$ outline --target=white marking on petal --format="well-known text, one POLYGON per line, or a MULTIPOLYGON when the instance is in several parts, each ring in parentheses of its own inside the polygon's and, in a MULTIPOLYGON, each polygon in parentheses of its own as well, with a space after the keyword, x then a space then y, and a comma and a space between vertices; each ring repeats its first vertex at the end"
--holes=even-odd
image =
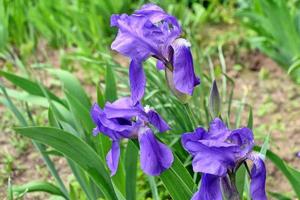
POLYGON ((181 38, 176 39, 174 42, 172 42, 174 43, 172 44, 178 46, 176 45, 181 46, 191 47, 191 43, 185 39, 181 38))
POLYGON ((147 104, 144 108, 146 113, 148 113, 152 108, 148 105, 147 104))

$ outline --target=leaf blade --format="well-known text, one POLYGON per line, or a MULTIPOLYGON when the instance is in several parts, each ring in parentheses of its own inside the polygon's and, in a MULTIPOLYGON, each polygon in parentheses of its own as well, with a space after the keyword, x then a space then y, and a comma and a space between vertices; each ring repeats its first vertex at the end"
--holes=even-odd
POLYGON ((72 134, 59 129, 47 127, 28 127, 24 128, 16 128, 17 133, 31 138, 40 142, 48 145, 65 154, 67 157, 75 162, 82 168, 93 178, 95 182, 100 188, 107 199, 117 200, 117 197, 107 170, 95 151, 82 140, 72 134))

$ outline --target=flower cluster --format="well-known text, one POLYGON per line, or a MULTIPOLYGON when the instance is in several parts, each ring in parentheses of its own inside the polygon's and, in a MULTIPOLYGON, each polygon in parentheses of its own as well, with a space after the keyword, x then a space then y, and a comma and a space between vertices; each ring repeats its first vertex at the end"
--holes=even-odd
MULTIPOLYGON (((132 15, 123 14, 111 16, 111 25, 118 28, 118 35, 111 45, 112 49, 130 58, 129 74, 131 93, 131 97, 124 97, 112 102, 107 102, 102 109, 95 103, 91 110, 91 116, 96 126, 93 132, 95 136, 101 132, 112 140, 112 146, 106 157, 107 164, 113 176, 117 172, 120 154, 120 140, 125 139, 138 139, 140 150, 140 156, 141 168, 146 174, 154 176, 159 175, 165 170, 171 167, 174 159, 172 152, 169 147, 159 141, 155 136, 152 130, 153 127, 163 133, 171 128, 156 111, 147 107, 143 107, 141 103, 145 91, 146 79, 143 68, 142 63, 150 57, 157 58, 157 70, 165 70, 168 84, 173 93, 179 98, 192 95, 195 87, 200 84, 200 79, 195 75, 192 56, 189 42, 181 37, 182 30, 176 18, 166 13, 159 7, 153 4, 145 4, 140 10, 136 10, 132 15)), ((182 134, 182 145, 193 157, 192 165, 193 171, 202 173, 200 190, 193 195, 192 200, 220 200, 225 196, 230 199, 235 199, 237 192, 234 179, 237 169, 249 159, 254 163, 250 174, 251 178, 251 195, 254 200, 266 200, 265 187, 266 170, 263 160, 256 154, 252 152, 254 141, 252 130, 245 128, 233 130, 228 129, 220 119, 216 118, 211 123, 208 131, 201 127, 190 133, 182 134)))

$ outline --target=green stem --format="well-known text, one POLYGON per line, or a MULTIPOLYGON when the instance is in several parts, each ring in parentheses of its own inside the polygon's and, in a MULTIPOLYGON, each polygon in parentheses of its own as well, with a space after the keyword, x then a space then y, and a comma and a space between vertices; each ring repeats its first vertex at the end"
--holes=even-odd
POLYGON ((188 104, 184 104, 184 107, 186 111, 188 117, 191 123, 193 129, 197 128, 196 127, 196 123, 197 124, 195 120, 195 117, 192 112, 189 105, 188 104))
POLYGON ((230 182, 230 195, 228 199, 231 200, 240 200, 240 196, 237 189, 236 184, 236 178, 235 173, 231 173, 233 174, 229 174, 230 182))

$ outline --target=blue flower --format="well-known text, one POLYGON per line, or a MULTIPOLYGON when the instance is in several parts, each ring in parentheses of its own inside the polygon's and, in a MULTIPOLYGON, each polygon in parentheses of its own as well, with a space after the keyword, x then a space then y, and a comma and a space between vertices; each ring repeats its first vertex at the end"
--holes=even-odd
POLYGON ((168 79, 168 83, 175 95, 180 96, 185 94, 192 95, 195 86, 200 84, 200 79, 195 76, 192 55, 190 49, 190 43, 184 39, 180 37, 182 30, 176 18, 166 13, 159 6, 152 4, 145 4, 140 10, 136 10, 132 15, 123 14, 119 15, 113 15, 111 18, 111 25, 118 28, 118 32, 117 36, 113 42, 111 48, 126 56, 128 56, 131 60, 129 71, 131 93, 131 97, 134 103, 138 102, 143 97, 146 83, 146 79, 142 65, 143 61, 151 57, 157 58, 157 69, 160 70, 165 69, 168 79))
POLYGON ((119 144, 121 139, 126 138, 132 139, 137 138, 140 145, 140 154, 141 168, 146 174, 155 176, 158 175, 171 166, 173 161, 173 155, 171 150, 167 146, 156 139, 149 125, 150 124, 161 132, 164 132, 170 129, 168 125, 157 112, 149 108, 145 108, 138 102, 134 105, 131 98, 125 97, 111 103, 107 102, 103 110, 95 103, 91 110, 91 116, 96 126, 93 132, 95 136, 100 132, 109 137, 112 141, 112 146, 106 157, 107 164, 113 176, 116 173, 118 166, 120 154, 120 148, 119 144))
POLYGON ((240 165, 248 159, 254 163, 251 172, 251 178, 250 191, 253 200, 267 200, 265 190, 266 169, 263 159, 257 154, 251 151, 254 145, 254 140, 252 131, 248 128, 241 128, 233 130, 228 129, 222 121, 218 118, 215 118, 210 124, 208 131, 202 128, 198 128, 192 133, 185 133, 182 137, 182 143, 184 147, 193 157, 192 165, 193 167, 193 171, 203 173, 203 174, 199 191, 195 193, 192 199, 195 200, 222 200, 222 190, 230 196, 232 192, 234 192, 235 183, 230 183, 231 177, 234 176, 240 165))

